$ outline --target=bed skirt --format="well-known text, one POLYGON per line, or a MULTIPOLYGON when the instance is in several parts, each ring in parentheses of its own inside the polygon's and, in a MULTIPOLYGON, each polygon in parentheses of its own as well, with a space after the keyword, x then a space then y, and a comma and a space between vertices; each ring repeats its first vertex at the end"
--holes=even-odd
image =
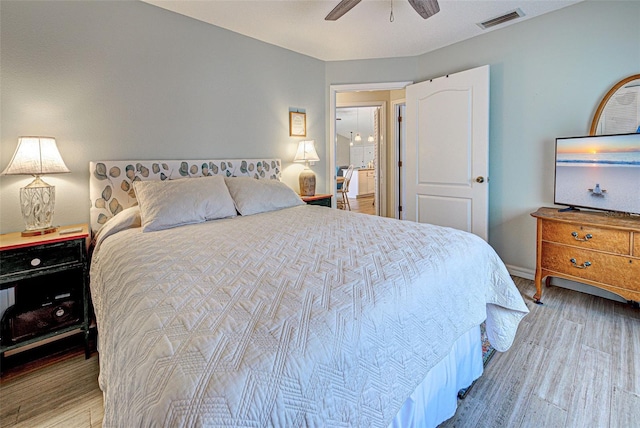
POLYGON ((457 394, 460 389, 467 387, 475 380, 480 377, 483 371, 482 350, 480 327, 476 326, 460 337, 454 344, 449 354, 429 371, 425 379, 405 402, 401 409, 388 427, 392 428, 421 427, 435 427, 455 414, 457 406, 457 394))

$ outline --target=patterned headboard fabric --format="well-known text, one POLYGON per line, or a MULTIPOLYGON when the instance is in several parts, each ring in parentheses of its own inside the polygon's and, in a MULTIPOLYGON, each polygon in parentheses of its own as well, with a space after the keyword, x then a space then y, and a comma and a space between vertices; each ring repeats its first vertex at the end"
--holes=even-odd
POLYGON ((121 211, 137 204, 132 182, 142 180, 168 180, 184 178, 219 175, 228 177, 235 176, 247 176, 259 179, 273 179, 280 180, 281 174, 281 159, 232 159, 230 160, 128 160, 100 161, 90 162, 90 198, 91 202, 90 215, 91 228, 95 233, 108 220, 121 211))

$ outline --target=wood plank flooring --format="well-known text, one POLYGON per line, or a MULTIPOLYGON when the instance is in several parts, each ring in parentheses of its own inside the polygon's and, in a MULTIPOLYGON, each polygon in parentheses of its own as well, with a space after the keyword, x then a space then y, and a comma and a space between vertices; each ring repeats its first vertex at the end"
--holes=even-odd
POLYGON ((543 293, 543 305, 535 305, 530 297, 536 292, 532 281, 514 278, 531 312, 521 323, 513 346, 505 353, 496 353, 485 371, 464 400, 460 400, 458 409, 454 417, 442 424, 440 428, 459 427, 640 427, 640 311, 626 304, 558 287, 546 288, 543 293))
POLYGON ((349 202, 352 212, 364 213, 365 214, 376 215, 376 210, 374 204, 374 195, 370 196, 357 198, 349 198, 349 202))
MULTIPOLYGON (((522 322, 513 345, 507 353, 496 353, 483 374, 459 406, 454 417, 442 424, 440 428, 461 427, 596 427, 623 428, 640 426, 640 311, 625 304, 557 287, 545 289, 543 299, 544 305, 535 305, 530 297, 536 292, 532 281, 514 278, 531 312, 522 322)), ((101 427, 103 413, 102 396, 97 383, 99 357, 96 353, 86 361, 80 347, 56 359, 7 370, 0 381, 0 427, 101 427)))

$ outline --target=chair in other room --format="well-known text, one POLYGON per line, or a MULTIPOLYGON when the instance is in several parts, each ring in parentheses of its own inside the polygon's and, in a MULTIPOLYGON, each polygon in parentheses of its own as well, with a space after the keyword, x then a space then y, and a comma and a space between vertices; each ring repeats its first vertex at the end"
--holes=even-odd
POLYGON ((341 189, 343 181, 342 181, 344 177, 344 172, 348 169, 349 165, 344 165, 346 166, 340 166, 336 167, 336 177, 339 177, 338 180, 336 188, 337 192, 341 189))
POLYGON ((336 166, 336 198, 337 208, 342 209, 342 202, 340 194, 340 191, 343 185, 344 179, 344 174, 350 165, 346 165, 342 166, 336 166))
POLYGON ((349 184, 353 173, 354 167, 353 165, 349 165, 348 169, 344 174, 344 180, 341 184, 343 185, 337 190, 341 194, 341 198, 338 201, 338 207, 342 209, 347 209, 348 207, 349 212, 351 209, 348 196, 349 188, 349 184))

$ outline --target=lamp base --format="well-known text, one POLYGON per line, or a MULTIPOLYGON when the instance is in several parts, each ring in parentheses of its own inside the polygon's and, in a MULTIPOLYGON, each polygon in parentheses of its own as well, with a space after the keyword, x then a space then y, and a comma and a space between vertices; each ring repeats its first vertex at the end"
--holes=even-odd
POLYGON ((27 237, 38 236, 47 234, 55 232, 59 229, 58 228, 57 226, 50 226, 52 227, 42 228, 44 229, 26 230, 21 232, 21 236, 23 237, 27 237))
POLYGON ((314 172, 309 169, 304 169, 299 176, 299 180, 300 196, 315 196, 316 180, 316 176, 314 172))
POLYGON ((21 209, 25 225, 25 232, 39 232, 43 230, 49 230, 52 226, 52 220, 54 211, 55 197, 55 187, 43 182, 40 177, 36 175, 36 179, 27 186, 20 189, 20 195, 21 209))

